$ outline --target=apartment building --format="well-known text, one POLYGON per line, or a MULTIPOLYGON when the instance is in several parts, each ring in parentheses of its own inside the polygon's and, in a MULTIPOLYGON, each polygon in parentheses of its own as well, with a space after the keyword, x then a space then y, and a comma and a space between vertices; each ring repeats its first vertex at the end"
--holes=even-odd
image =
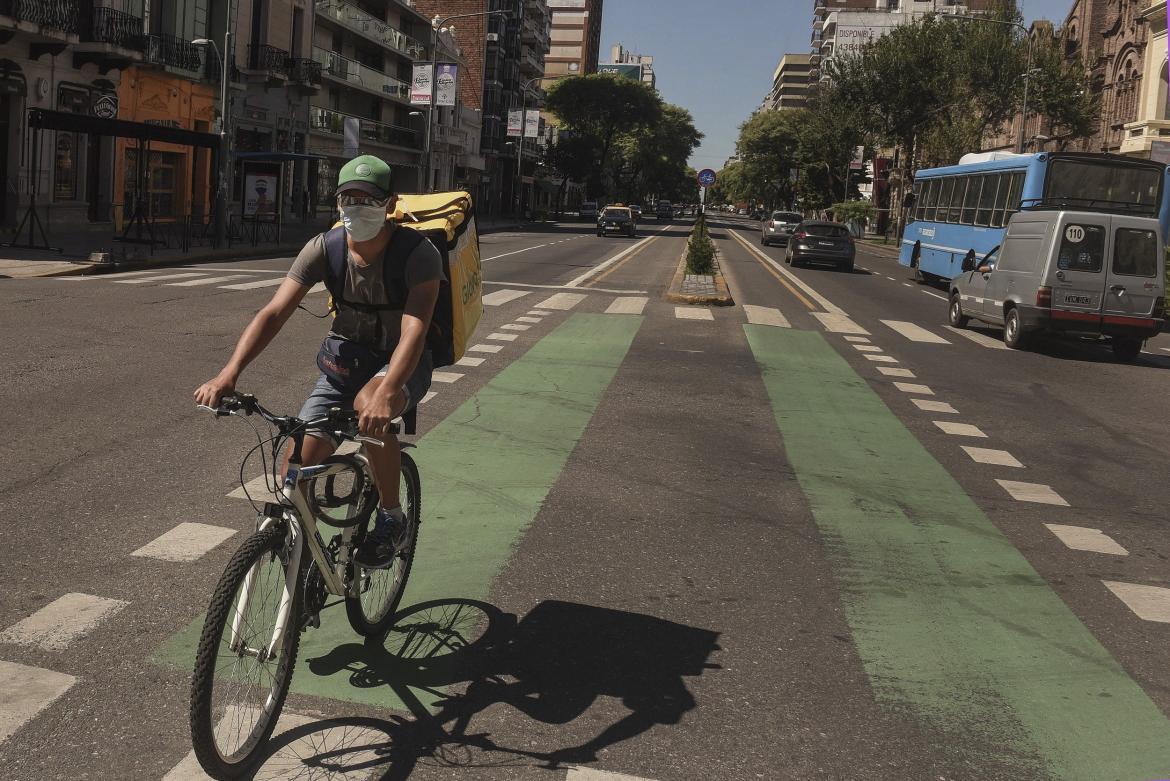
MULTIPOLYGON (((638 76, 642 82, 652 88, 656 88, 656 76, 653 69, 653 56, 637 54, 625 49, 619 42, 611 47, 611 60, 605 65, 622 66, 637 66, 638 76)), ((599 69, 604 70, 600 65, 599 69)))
POLYGON ((551 14, 551 32, 550 49, 546 59, 545 73, 549 76, 567 74, 586 74, 596 72, 599 61, 603 0, 549 0, 548 7, 551 14))
POLYGON ((801 108, 805 107, 807 100, 812 54, 788 53, 783 56, 773 74, 773 88, 765 99, 762 107, 768 110, 781 110, 801 108))

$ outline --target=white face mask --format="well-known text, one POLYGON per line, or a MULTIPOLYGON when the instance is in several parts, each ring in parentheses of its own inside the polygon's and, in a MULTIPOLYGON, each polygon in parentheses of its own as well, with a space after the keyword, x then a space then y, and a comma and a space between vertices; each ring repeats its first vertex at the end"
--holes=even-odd
POLYGON ((341 207, 341 220, 345 229, 354 241, 362 242, 370 240, 377 236, 387 219, 386 206, 356 206, 341 207))

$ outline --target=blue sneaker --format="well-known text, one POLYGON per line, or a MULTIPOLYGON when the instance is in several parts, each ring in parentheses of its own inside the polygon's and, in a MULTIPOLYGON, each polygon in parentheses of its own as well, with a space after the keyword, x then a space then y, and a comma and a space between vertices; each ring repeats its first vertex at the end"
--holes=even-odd
POLYGON ((402 538, 407 528, 407 522, 400 509, 396 512, 378 508, 373 529, 367 532, 363 541, 356 550, 354 561, 361 566, 372 569, 388 567, 392 563, 397 552, 403 541, 402 538))

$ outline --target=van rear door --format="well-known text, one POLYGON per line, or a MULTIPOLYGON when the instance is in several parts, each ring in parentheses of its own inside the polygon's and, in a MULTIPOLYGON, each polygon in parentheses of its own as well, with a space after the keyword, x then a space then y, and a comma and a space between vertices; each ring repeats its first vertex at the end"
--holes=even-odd
POLYGON ((1055 244, 1057 253, 1053 267, 1049 269, 1048 281, 1052 288, 1051 305, 1051 318, 1075 329, 1077 320, 1085 324, 1085 330, 1094 331, 1099 328, 1106 274, 1105 263, 1110 235, 1111 218, 1107 215, 1075 213, 1063 216, 1055 244))
POLYGON ((1152 315, 1157 298, 1164 295, 1162 267, 1163 248, 1156 223, 1153 219, 1113 216, 1112 221, 1112 248, 1110 253, 1103 299, 1104 326, 1154 327, 1152 315))

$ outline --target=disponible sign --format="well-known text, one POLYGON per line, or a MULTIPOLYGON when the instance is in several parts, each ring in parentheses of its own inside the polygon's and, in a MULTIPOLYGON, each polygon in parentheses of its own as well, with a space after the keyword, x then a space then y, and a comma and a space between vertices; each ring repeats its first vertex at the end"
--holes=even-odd
POLYGON ((430 105, 433 83, 433 63, 415 63, 413 69, 413 78, 411 88, 411 103, 415 105, 430 105))
POLYGON ((436 71, 435 82, 435 105, 453 107, 456 103, 457 79, 457 64, 439 64, 436 71))
POLYGON ((507 136, 512 137, 518 137, 521 135, 523 123, 522 113, 519 109, 509 111, 508 115, 507 136))

